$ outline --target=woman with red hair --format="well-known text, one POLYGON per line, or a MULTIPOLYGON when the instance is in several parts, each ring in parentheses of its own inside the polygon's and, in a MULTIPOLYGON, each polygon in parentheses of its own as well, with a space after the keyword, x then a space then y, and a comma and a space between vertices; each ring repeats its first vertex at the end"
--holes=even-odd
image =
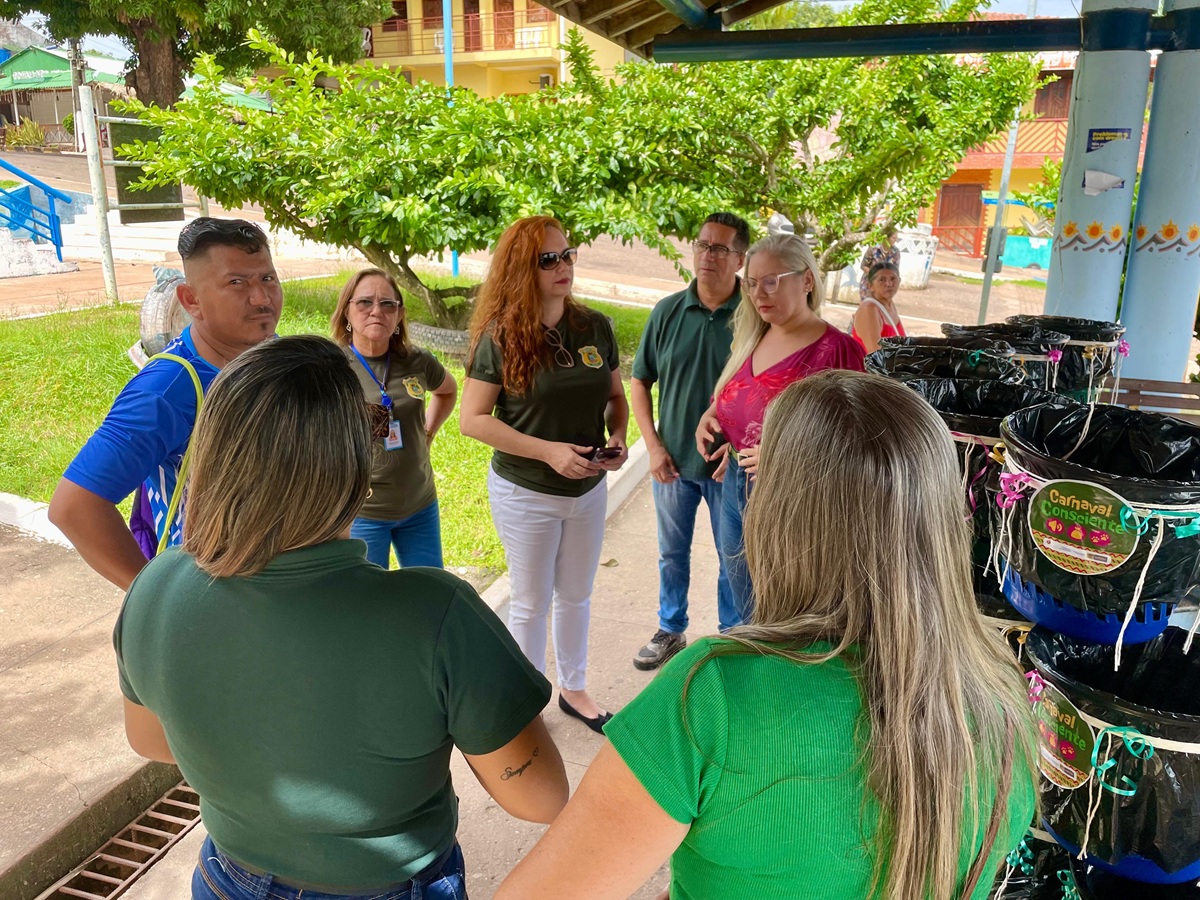
POLYGON ((487 482, 494 523, 505 550, 511 583, 509 628, 521 649, 541 672, 545 670, 547 619, 553 603, 553 631, 560 708, 599 733, 610 717, 586 692, 587 638, 592 588, 601 553, 607 497, 604 475, 625 463, 628 407, 619 371, 618 349, 610 321, 570 297, 577 250, 570 246, 560 223, 549 216, 521 218, 500 236, 472 318, 470 351, 460 413, 460 431, 495 448, 487 482))

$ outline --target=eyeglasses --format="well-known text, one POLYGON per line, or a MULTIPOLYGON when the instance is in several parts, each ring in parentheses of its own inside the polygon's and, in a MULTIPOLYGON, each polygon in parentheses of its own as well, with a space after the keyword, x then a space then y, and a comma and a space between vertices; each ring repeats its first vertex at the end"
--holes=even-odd
POLYGON ((550 252, 540 253, 538 257, 538 265, 540 269, 548 271, 556 268, 560 261, 564 262, 569 266, 574 266, 578 255, 578 248, 567 248, 560 252, 550 252))
POLYGON ((387 314, 393 314, 404 307, 402 303, 398 301, 390 299, 374 300, 376 299, 363 297, 351 301, 357 310, 362 313, 368 313, 377 305, 381 312, 387 314))
POLYGON ((564 368, 573 368, 574 364, 574 359, 571 353, 565 346, 562 337, 555 328, 547 328, 544 333, 546 342, 554 349, 554 357, 557 364, 564 368))
POLYGON ((720 260, 725 258, 729 254, 742 252, 732 248, 718 244, 713 244, 700 240, 695 240, 692 244, 695 254, 699 256, 707 252, 715 259, 720 260))
POLYGON ((743 284, 747 292, 752 294, 761 286, 764 292, 770 295, 775 293, 778 289, 780 279, 792 275, 803 274, 806 270, 796 270, 773 275, 764 276, 760 279, 756 279, 748 277, 743 279, 743 284))

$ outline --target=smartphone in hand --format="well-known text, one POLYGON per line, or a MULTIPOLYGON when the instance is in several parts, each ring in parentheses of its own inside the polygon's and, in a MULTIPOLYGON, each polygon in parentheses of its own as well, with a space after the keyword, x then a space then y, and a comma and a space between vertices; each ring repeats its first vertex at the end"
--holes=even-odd
POLYGON ((588 458, 590 461, 597 462, 606 461, 618 458, 623 451, 618 447, 601 447, 595 449, 588 458))

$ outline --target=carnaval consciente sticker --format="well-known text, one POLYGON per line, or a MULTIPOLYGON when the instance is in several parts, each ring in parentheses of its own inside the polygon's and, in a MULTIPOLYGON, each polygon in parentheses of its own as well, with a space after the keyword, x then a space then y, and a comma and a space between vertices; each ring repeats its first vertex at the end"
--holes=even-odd
POLYGON ((1094 730, 1080 715, 1078 710, 1070 700, 1051 684, 1045 683, 1034 710, 1039 733, 1037 766, 1047 780, 1060 787, 1073 790, 1086 783, 1092 772, 1091 758, 1095 741, 1094 730))
POLYGON ((1129 505, 1125 499, 1095 483, 1058 480, 1046 483, 1031 498, 1028 511, 1028 525, 1035 545, 1040 553, 1056 566, 1077 575, 1088 576, 1109 572, 1123 565, 1136 549, 1139 539, 1138 531, 1126 527, 1122 519, 1122 510, 1129 505))

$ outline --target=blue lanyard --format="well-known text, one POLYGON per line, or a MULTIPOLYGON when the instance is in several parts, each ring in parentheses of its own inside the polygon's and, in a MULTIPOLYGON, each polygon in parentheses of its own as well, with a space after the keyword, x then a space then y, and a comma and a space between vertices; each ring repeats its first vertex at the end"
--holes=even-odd
POLYGON ((381 396, 381 405, 390 412, 392 408, 392 401, 386 390, 386 383, 390 366, 390 349, 386 357, 384 378, 382 382, 377 378, 367 361, 357 349, 351 345, 352 350, 379 389, 381 396))

